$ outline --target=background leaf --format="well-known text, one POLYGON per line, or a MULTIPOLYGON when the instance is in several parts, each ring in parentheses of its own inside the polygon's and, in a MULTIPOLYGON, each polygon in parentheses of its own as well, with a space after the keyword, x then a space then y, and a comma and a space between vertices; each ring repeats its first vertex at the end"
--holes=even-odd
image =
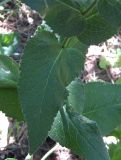
POLYGON ((19 76, 19 65, 13 60, 7 56, 1 55, 0 56, 0 111, 4 112, 7 116, 11 117, 20 121, 24 120, 21 110, 19 101, 18 99, 17 84, 19 76))
POLYGON ((8 87, 9 88, 5 87, 7 88, 0 87, 0 111, 4 112, 7 115, 5 116, 11 117, 19 121, 23 121, 24 120, 20 105, 18 98, 17 88, 16 90, 16 88, 8 87))
POLYGON ((81 33, 78 37, 81 42, 87 44, 87 45, 98 44, 110 38, 117 32, 115 28, 114 28, 109 24, 97 13, 97 14, 91 16, 86 19, 86 24, 84 32, 81 33))
POLYGON ((13 60, 11 60, 13 59, 7 56, 1 55, 0 56, 0 87, 7 86, 7 87, 10 86, 8 87, 13 86, 14 88, 17 84, 19 76, 19 65, 13 60))
POLYGON ((45 19, 46 20, 48 25, 55 31, 53 32, 60 34, 61 36, 68 37, 74 36, 79 34, 84 30, 85 26, 84 18, 82 16, 79 10, 78 10, 72 6, 68 5, 67 6, 65 2, 62 2, 60 1, 56 3, 50 7, 46 16, 45 19))
POLYGON ((105 21, 108 21, 112 26, 116 27, 120 27, 121 25, 121 1, 119 0, 109 0, 111 1, 107 0, 102 0, 98 1, 98 8, 99 12, 101 15, 102 16, 107 20, 105 21))

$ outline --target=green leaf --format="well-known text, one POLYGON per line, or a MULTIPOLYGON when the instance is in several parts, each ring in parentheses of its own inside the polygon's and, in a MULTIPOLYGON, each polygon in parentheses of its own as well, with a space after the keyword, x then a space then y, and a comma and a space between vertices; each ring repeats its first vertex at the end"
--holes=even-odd
POLYGON ((12 33, 4 34, 0 34, 0 41, 3 46, 8 46, 12 44, 14 40, 15 34, 13 31, 12 33))
POLYGON ((121 84, 121 78, 117 79, 115 83, 117 84, 121 84))
POLYGON ((98 8, 99 12, 101 15, 102 16, 107 20, 105 21, 108 21, 112 26, 116 27, 120 27, 121 25, 121 19, 120 21, 121 17, 121 1, 119 0, 102 0, 98 1, 98 8))
POLYGON ((121 55, 117 53, 118 54, 115 53, 111 55, 114 57, 111 57, 104 55, 100 57, 100 60, 99 65, 102 69, 106 69, 107 67, 111 67, 116 68, 117 67, 121 67, 121 55))
POLYGON ((101 55, 99 64, 100 68, 105 69, 107 69, 110 65, 111 67, 111 64, 109 60, 108 59, 107 60, 105 56, 102 56, 101 55))
POLYGON ((19 76, 19 67, 17 63, 10 58, 6 56, 2 55, 0 55, 0 111, 4 112, 7 116, 11 117, 20 121, 23 120, 24 120, 20 107, 20 104, 18 98, 17 87, 16 89, 19 76))
POLYGON ((108 39, 112 36, 117 32, 115 28, 114 28, 109 24, 97 13, 96 15, 93 15, 87 18, 86 20, 86 24, 84 32, 79 35, 78 37, 81 42, 88 45, 97 44, 98 44, 108 39))
POLYGON ((1 55, 0 56, 0 87, 9 87, 7 86, 12 87, 16 87, 18 81, 19 75, 19 65, 13 60, 7 56, 1 55))
POLYGON ((54 140, 58 142, 63 146, 70 148, 73 152, 82 157, 82 156, 88 160, 108 160, 110 159, 108 154, 106 148, 99 131, 97 126, 95 122, 90 120, 85 117, 81 116, 80 114, 68 111, 68 114, 65 110, 63 113, 61 111, 61 116, 59 112, 56 118, 53 125, 51 130, 49 134, 54 140))
POLYGON ((82 16, 79 10, 78 10, 72 6, 68 5, 64 2, 58 1, 59 2, 55 2, 54 5, 52 5, 49 9, 45 18, 45 21, 46 19, 48 25, 53 29, 55 33, 59 33, 61 36, 65 37, 69 37, 74 36, 79 34, 84 30, 85 26, 84 18, 82 16))
POLYGON ((20 103, 19 103, 17 90, 16 88, 8 87, 9 88, 5 87, 7 88, 0 87, 0 111, 4 112, 6 115, 6 116, 11 117, 18 120, 18 121, 22 121, 24 120, 23 115, 20 108, 20 103))
POLYGON ((88 118, 96 121, 100 129, 102 134, 105 135, 109 133, 116 127, 121 123, 121 97, 120 99, 121 91, 121 85, 114 85, 106 83, 102 83, 96 82, 98 83, 92 83, 84 84, 78 81, 73 81, 69 87, 70 96, 69 97, 69 103, 73 108, 75 110, 81 112, 84 116, 88 117, 88 118), (78 106, 76 106, 77 102, 79 103, 78 106), (80 104, 80 109, 79 107, 80 104), (83 109, 83 114, 82 112, 83 109))
POLYGON ((35 151, 35 150, 45 139, 51 127, 53 120, 57 113, 59 109, 63 104, 64 100, 67 96, 65 89, 65 86, 69 84, 76 76, 78 76, 84 64, 84 56, 79 49, 71 48, 63 48, 62 44, 59 44, 58 40, 53 33, 48 32, 43 30, 39 28, 35 36, 29 40, 26 46, 22 60, 21 67, 21 72, 19 86, 20 101, 22 105, 24 115, 28 124, 29 135, 30 147, 31 152, 35 151))
POLYGON ((121 142, 121 125, 120 125, 114 129, 111 133, 110 135, 116 137, 118 141, 119 139, 121 142))
POLYGON ((69 93, 68 99, 69 105, 73 107, 76 112, 82 113, 84 109, 85 94, 84 89, 82 89, 82 85, 77 81, 74 81, 67 86, 67 89, 69 93))

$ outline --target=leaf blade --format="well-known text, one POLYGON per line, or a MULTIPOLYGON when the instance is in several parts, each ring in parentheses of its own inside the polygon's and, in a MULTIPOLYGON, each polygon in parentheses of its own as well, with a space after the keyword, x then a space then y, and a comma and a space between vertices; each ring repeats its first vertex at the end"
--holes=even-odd
POLYGON ((25 54, 24 54, 21 66, 21 73, 19 85, 19 91, 20 99, 22 106, 24 114, 28 124, 29 134, 29 138, 31 149, 30 147, 32 153, 44 140, 48 133, 50 129, 54 119, 59 109, 63 104, 64 100, 67 96, 65 86, 69 84, 70 81, 78 75, 83 67, 84 60, 84 56, 78 49, 76 50, 72 48, 62 48, 61 44, 59 44, 57 39, 54 34, 46 31, 44 31, 39 28, 36 34, 28 43, 25 49, 25 54), (36 137, 39 137, 39 142, 38 140, 36 137), (82 59, 82 63, 80 63, 81 61, 82 59), (36 56, 35 52, 36 50, 36 56))
POLYGON ((10 87, 6 88, 0 87, 0 110, 6 114, 6 116, 8 116, 18 120, 18 121, 22 121, 24 120, 20 105, 18 98, 18 96, 17 89, 15 88, 10 87))
POLYGON ((104 17, 106 21, 107 21, 113 26, 117 28, 121 26, 121 22, 120 20, 121 14, 120 9, 121 11, 121 2, 118 0, 114 0, 116 1, 112 0, 108 1, 109 0, 100 0, 102 1, 98 1, 98 8, 100 15, 104 17))
POLYGON ((0 87, 8 87, 8 86, 12 87, 16 87, 18 81, 19 75, 19 65, 13 60, 9 57, 4 55, 0 55, 0 87))
POLYGON ((97 13, 91 16, 86 19, 86 24, 84 32, 81 33, 78 37, 79 40, 83 43, 88 44, 86 45, 98 44, 108 39, 112 36, 118 31, 104 20, 106 19, 104 19, 100 16, 98 12, 97 13))
POLYGON ((70 88, 70 96, 71 100, 69 103, 74 109, 75 110, 81 113, 85 116, 92 120, 96 121, 100 129, 102 134, 104 135, 108 134, 116 127, 121 123, 121 105, 120 96, 121 92, 120 85, 115 85, 96 82, 97 83, 92 83, 84 84, 78 81, 74 81, 76 82, 72 82, 70 88), (76 108, 75 103, 76 105, 75 101, 79 101, 78 108, 76 108), (102 120, 106 121, 104 122, 106 123, 102 123, 102 120), (78 93, 76 95, 75 97, 74 93, 78 93), (81 112, 80 110, 81 107, 81 112), (73 107, 72 105, 73 103, 73 107))
POLYGON ((82 156, 88 160, 109 160, 109 156, 107 152, 103 141, 97 126, 95 122, 88 119, 80 115, 80 114, 68 111, 68 113, 64 111, 64 115, 63 115, 59 113, 58 114, 55 120, 52 128, 49 135, 55 140, 59 142, 62 145, 67 147, 71 149, 78 155, 82 157, 82 156))

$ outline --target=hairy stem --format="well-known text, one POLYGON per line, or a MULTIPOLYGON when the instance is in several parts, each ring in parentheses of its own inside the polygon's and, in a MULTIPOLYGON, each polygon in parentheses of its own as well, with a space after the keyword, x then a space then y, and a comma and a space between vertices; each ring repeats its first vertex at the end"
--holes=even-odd
POLYGON ((90 15, 88 14, 93 10, 97 3, 97 0, 93 0, 95 1, 86 9, 87 10, 82 13, 84 16, 90 15))
POLYGON ((59 144, 58 142, 57 144, 44 155, 41 160, 45 160, 58 148, 59 144))
POLYGON ((62 48, 66 48, 68 46, 70 39, 71 38, 66 38, 64 40, 63 39, 62 48))

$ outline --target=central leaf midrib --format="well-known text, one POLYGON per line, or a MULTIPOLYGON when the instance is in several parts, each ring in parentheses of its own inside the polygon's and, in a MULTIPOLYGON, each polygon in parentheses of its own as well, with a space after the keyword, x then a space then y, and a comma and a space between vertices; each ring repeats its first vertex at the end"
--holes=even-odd
MULTIPOLYGON (((45 96, 47 88, 49 81, 50 78, 54 68, 60 57, 63 51, 63 49, 61 48, 59 53, 58 54, 58 55, 55 59, 52 65, 52 67, 51 67, 46 80, 44 89, 43 90, 43 94, 40 106, 41 106, 42 106, 45 96)), ((40 108, 41 108, 42 107, 40 107, 40 108)))

